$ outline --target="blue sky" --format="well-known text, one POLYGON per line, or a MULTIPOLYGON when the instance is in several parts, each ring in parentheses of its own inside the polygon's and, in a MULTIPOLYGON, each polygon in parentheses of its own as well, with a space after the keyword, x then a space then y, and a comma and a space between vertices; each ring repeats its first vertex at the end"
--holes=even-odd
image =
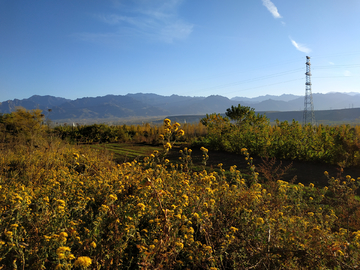
POLYGON ((50 95, 72 99, 108 95, 106 94, 125 95, 129 93, 154 93, 162 95, 206 96, 213 95, 253 97, 269 94, 276 95, 286 94, 305 95, 305 64, 307 55, 311 57, 312 93, 343 92, 360 92, 360 0, 336 0, 228 0, 224 1, 210 0, 38 0, 0 0, 0 101, 28 98, 33 95, 50 95))

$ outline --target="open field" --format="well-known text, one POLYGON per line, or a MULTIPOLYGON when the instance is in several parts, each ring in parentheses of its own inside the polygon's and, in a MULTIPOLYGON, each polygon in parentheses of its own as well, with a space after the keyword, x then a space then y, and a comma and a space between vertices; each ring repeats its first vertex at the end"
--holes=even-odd
MULTIPOLYGON (((281 166, 271 159, 264 162, 242 147, 238 153, 210 150, 198 144, 204 142, 224 142, 207 140, 213 133, 209 132, 205 138, 196 138, 190 150, 190 142, 184 139, 184 131, 179 124, 166 119, 159 135, 159 143, 152 145, 134 143, 69 144, 66 137, 60 140, 57 133, 40 124, 42 117, 39 112, 20 111, 1 120, 2 144, 0 160, 0 269, 212 269, 357 269, 360 258, 360 202, 356 196, 360 183, 357 168, 339 160, 339 165, 321 162, 295 160, 292 167, 285 160, 281 166)), ((347 127, 343 127, 338 134, 350 135, 344 141, 354 146, 354 132, 347 133, 347 127)), ((93 126, 85 130, 99 129, 98 140, 111 139, 101 130, 107 126, 93 126)), ((131 138, 143 139, 147 127, 140 126, 131 138)), ((237 130, 237 126, 229 125, 225 129, 227 139, 236 138, 230 133, 237 130)), ((225 119, 214 117, 215 123, 227 123, 225 119)), ((294 123, 293 127, 301 136, 302 128, 294 123)), ((305 131, 315 135, 313 127, 305 127, 305 131)), ((324 133, 338 129, 322 129, 324 133)), ((331 134, 323 133, 331 142, 331 134)))

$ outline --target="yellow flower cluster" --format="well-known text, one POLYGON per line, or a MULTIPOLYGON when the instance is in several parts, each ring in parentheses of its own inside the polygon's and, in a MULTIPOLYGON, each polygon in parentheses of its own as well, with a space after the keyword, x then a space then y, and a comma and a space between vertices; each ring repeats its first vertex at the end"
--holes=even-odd
POLYGON ((92 261, 89 257, 85 256, 82 256, 77 258, 74 264, 75 267, 85 268, 89 267, 92 263, 92 261))
MULTIPOLYGON (((354 194, 357 181, 349 177, 330 180, 328 188, 319 188, 314 185, 295 184, 279 180, 263 181, 246 149, 242 149, 249 166, 241 171, 233 165, 228 172, 223 164, 211 169, 204 166, 200 169, 191 165, 191 149, 185 148, 181 151, 182 164, 173 163, 163 157, 164 151, 153 151, 148 158, 117 164, 101 151, 86 151, 84 147, 55 145, 51 150, 28 153, 27 149, 0 157, 0 179, 0 228, 3 236, 0 240, 0 250, 4 255, 0 264, 12 264, 17 257, 17 268, 27 269, 21 258, 26 262, 33 262, 32 269, 40 269, 44 265, 59 269, 79 269, 94 268, 109 269, 142 267, 147 268, 211 269, 231 267, 235 269, 263 267, 257 262, 271 250, 271 256, 266 257, 269 267, 281 265, 295 269, 324 269, 334 265, 348 265, 356 269, 360 255, 360 245, 359 204, 354 194), (74 168, 74 159, 81 160, 85 169, 74 168), (19 164, 27 170, 15 171, 12 166, 19 164), (296 252, 296 260, 292 253, 286 255, 287 251, 296 252)), ((176 136, 181 135, 180 125, 165 118, 162 129, 165 149, 173 149, 176 136)), ((201 150, 206 158, 209 151, 203 146, 201 150)))

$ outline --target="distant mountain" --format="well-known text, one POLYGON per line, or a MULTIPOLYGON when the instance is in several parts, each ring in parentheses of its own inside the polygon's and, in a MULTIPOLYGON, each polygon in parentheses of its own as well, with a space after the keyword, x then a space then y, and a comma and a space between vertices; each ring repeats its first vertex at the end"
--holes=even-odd
POLYGON ((225 97, 217 95, 213 95, 208 97, 207 97, 202 100, 197 102, 197 103, 192 104, 188 104, 188 105, 184 107, 184 112, 183 110, 182 114, 199 114, 219 112, 225 112, 227 108, 231 107, 234 103, 229 99, 225 97))
POLYGON ((281 96, 269 95, 261 96, 253 98, 239 97, 234 97, 230 100, 239 101, 241 101, 252 104, 257 103, 271 99, 271 100, 284 101, 288 101, 296 99, 300 97, 301 96, 298 96, 290 94, 282 94, 281 96))
MULTIPOLYGON (((110 95, 95 97, 86 97, 74 100, 51 96, 40 96, 36 95, 27 99, 19 100, 18 99, 5 101, 0 104, 0 113, 9 113, 15 110, 19 106, 29 109, 34 109, 38 108, 44 111, 46 116, 53 120, 60 121, 70 120, 73 121, 80 121, 83 119, 96 119, 106 121, 106 119, 153 117, 173 116, 180 115, 184 116, 189 115, 201 115, 213 113, 223 113, 232 105, 237 106, 239 103, 244 106, 249 106, 253 108, 258 112, 293 112, 298 111, 300 116, 304 106, 304 97, 287 94, 279 96, 268 95, 255 98, 250 98, 238 97, 231 99, 218 95, 214 95, 206 97, 194 97, 173 95, 169 96, 163 96, 155 94, 137 93, 138 94, 116 95, 110 95), (47 112, 49 108, 52 112, 47 112)), ((354 93, 346 94, 344 93, 330 93, 326 94, 313 94, 314 111, 327 110, 334 110, 360 107, 360 93, 354 93)))
MULTIPOLYGON (((360 95, 351 95, 343 93, 333 93, 321 94, 317 93, 312 95, 313 97, 314 110, 329 110, 338 109, 355 108, 360 107, 360 95)), ((259 111, 290 111, 303 110, 304 106, 304 97, 298 97, 289 101, 269 99, 261 102, 253 103, 249 105, 259 111)))
POLYGON ((169 112, 170 115, 183 114, 185 110, 189 114, 195 113, 194 110, 195 105, 207 98, 205 97, 197 97, 181 96, 175 95, 167 96, 163 96, 155 94, 148 94, 139 93, 135 94, 129 94, 125 95, 149 105, 156 107, 159 107, 164 110, 169 112))
POLYGON ((107 96, 91 98, 83 98, 72 101, 68 101, 60 106, 54 107, 50 117, 52 119, 71 119, 114 118, 139 117, 152 116, 164 115, 169 113, 169 111, 153 106, 144 103, 128 96, 112 95, 107 95, 107 96))
POLYGON ((35 95, 31 97, 30 98, 21 100, 17 99, 5 101, 0 103, 0 112, 3 113, 9 113, 13 111, 18 107, 20 106, 30 110, 31 109, 41 109, 42 111, 46 111, 51 108, 58 106, 65 103, 65 102, 69 102, 72 100, 63 98, 51 96, 48 95, 44 96, 35 95))

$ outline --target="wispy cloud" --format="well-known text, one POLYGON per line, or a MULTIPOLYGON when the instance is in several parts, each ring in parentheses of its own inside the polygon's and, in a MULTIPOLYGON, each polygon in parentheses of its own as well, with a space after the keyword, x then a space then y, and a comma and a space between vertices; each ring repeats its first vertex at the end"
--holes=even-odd
POLYGON ((311 51, 311 49, 302 44, 300 44, 295 41, 290 37, 291 42, 297 50, 298 50, 305 53, 310 53, 311 51))
MULTIPOLYGON (((126 7, 126 12, 122 12, 119 14, 103 14, 95 16, 102 22, 116 27, 114 32, 105 34, 107 36, 119 37, 123 38, 123 36, 143 39, 151 41, 159 41, 171 43, 177 40, 182 40, 187 38, 193 31, 193 24, 183 21, 177 13, 178 8, 182 1, 183 0, 169 0, 149 1, 144 6, 144 1, 134 0, 131 5, 126 7)), ((95 38, 96 34, 90 34, 88 33, 82 36, 87 36, 95 38)), ((99 38, 103 37, 103 33, 99 34, 99 38)))
POLYGON ((269 0, 262 0, 263 5, 267 8, 270 13, 276 18, 282 18, 282 17, 279 13, 277 7, 269 0))
POLYGON ((329 64, 331 65, 335 65, 335 63, 330 61, 329 64))
POLYGON ((345 70, 343 74, 344 74, 344 76, 348 77, 352 76, 352 73, 350 71, 346 70, 345 70))

